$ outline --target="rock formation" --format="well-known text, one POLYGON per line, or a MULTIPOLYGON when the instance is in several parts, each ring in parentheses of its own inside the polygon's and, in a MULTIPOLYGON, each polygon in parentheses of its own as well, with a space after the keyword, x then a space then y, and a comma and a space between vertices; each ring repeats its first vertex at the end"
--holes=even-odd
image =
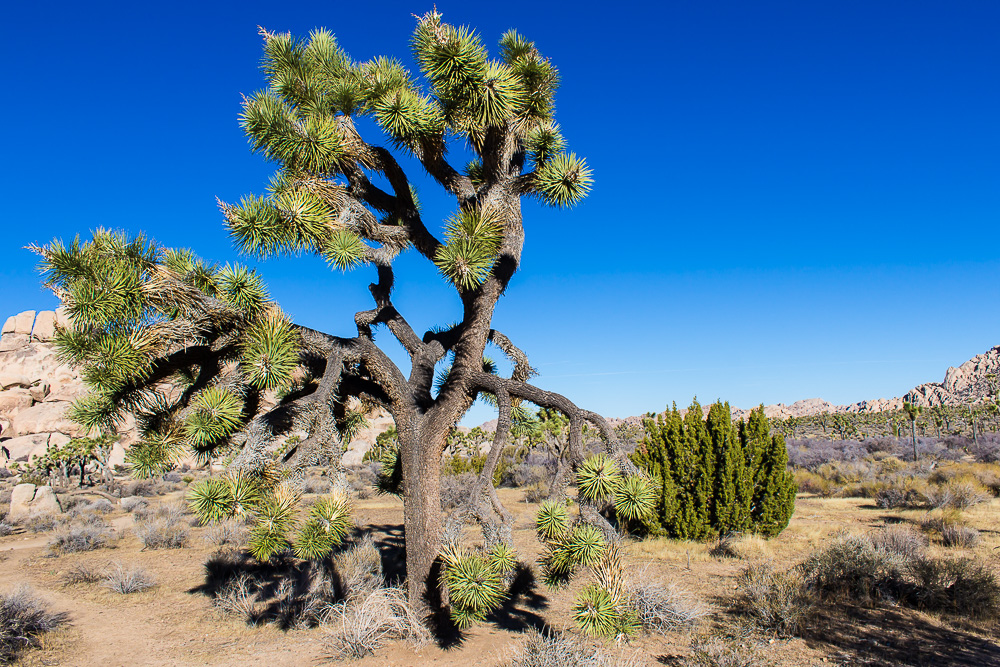
MULTIPOLYGON (((61 446, 73 438, 87 435, 82 427, 65 416, 71 402, 87 390, 77 371, 70 366, 59 362, 55 346, 51 342, 57 326, 65 326, 70 321, 62 308, 55 311, 27 311, 6 319, 0 340, 0 444, 6 451, 0 450, 0 467, 16 461, 29 462, 32 458, 43 455, 49 446, 61 446)), ((374 443, 377 436, 393 424, 388 414, 380 410, 369 416, 369 426, 356 434, 343 458, 344 465, 359 465, 364 455, 374 443)), ((125 426, 108 462, 113 466, 123 464, 126 450, 139 437, 133 423, 129 422, 125 426)))

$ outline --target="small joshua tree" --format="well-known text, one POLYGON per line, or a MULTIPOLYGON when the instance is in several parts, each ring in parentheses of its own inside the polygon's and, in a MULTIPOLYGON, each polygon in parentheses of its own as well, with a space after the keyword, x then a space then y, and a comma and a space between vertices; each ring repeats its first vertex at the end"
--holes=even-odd
MULTIPOLYGON (((314 520, 329 532, 333 516, 302 517, 296 507, 295 476, 321 456, 335 460, 361 419, 349 399, 386 409, 395 421, 397 481, 403 488, 408 596, 415 604, 436 581, 431 569, 441 550, 440 465, 448 433, 480 396, 493 402, 499 411, 496 435, 468 507, 493 542, 508 540, 511 519, 490 482, 504 445, 527 403, 561 412, 568 421, 568 459, 575 467, 580 461, 583 423, 593 423, 622 472, 634 471, 606 420, 528 382, 534 373, 523 350, 492 325, 493 311, 519 267, 526 232, 520 202, 526 196, 557 208, 569 208, 588 195, 592 174, 584 160, 568 150, 553 113, 559 73, 534 44, 512 30, 501 37, 498 57, 491 58, 477 33, 444 23, 433 11, 419 18, 411 43, 422 81, 390 57, 355 62, 340 48, 331 32, 316 29, 306 40, 262 30, 266 89, 245 98, 241 121, 253 150, 277 166, 267 193, 219 205, 238 249, 257 258, 315 253, 339 271, 366 266, 374 271, 373 308, 353 314, 357 335, 346 339, 294 325, 270 299, 259 276, 239 265, 211 266, 187 251, 162 249, 144 237, 98 232, 91 242, 39 246, 45 280, 66 303, 74 323, 55 338, 63 358, 81 366, 91 392, 75 404, 73 416, 84 425, 112 431, 134 414, 144 437, 129 453, 134 472, 168 469, 184 449, 209 457, 231 454, 230 477, 195 492, 203 518, 245 512, 257 518, 255 554, 265 557, 304 539, 291 533, 314 520), (433 264, 454 289, 463 309, 460 322, 418 334, 393 304, 394 260, 401 252, 414 252, 433 264), (454 199, 454 210, 436 232, 423 213, 398 156, 413 159, 454 199), (384 326, 408 353, 411 367, 405 374, 375 342, 375 328, 384 326), (483 353, 491 344, 512 361, 513 373, 503 378, 483 353), (382 132, 387 148, 364 137, 355 120, 369 118, 382 132), (464 166, 449 163, 448 148, 456 143, 469 147, 475 157, 464 166), (163 391, 167 379, 181 383, 177 392, 163 391), (290 445, 287 435, 295 430, 305 436, 290 445)), ((607 522, 594 510, 586 520, 606 527, 607 522)))
POLYGON ((923 408, 907 401, 903 404, 903 411, 909 419, 911 423, 911 440, 912 442, 914 462, 918 461, 917 441, 915 431, 915 425, 917 418, 921 415, 923 408))

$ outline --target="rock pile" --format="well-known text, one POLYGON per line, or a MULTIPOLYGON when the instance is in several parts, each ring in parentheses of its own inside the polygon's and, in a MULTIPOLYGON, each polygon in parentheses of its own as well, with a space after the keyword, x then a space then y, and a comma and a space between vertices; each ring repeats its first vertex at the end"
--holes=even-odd
MULTIPOLYGON (((15 461, 29 462, 32 458, 43 455, 49 446, 61 446, 73 438, 87 435, 82 427, 66 417, 67 410, 72 401, 86 392, 86 387, 76 370, 58 360, 56 348, 51 342, 57 326, 67 326, 70 318, 62 308, 54 311, 27 311, 6 319, 0 340, 0 457, 0 466, 8 466, 15 461)), ((343 458, 344 465, 359 465, 364 455, 373 445, 377 436, 394 424, 388 414, 380 410, 369 416, 369 425, 354 438, 343 458)), ((122 464, 128 448, 139 436, 130 421, 108 462, 113 466, 122 464)))
MULTIPOLYGON (((66 411, 71 402, 86 391, 82 381, 74 369, 58 360, 56 350, 51 342, 57 325, 65 326, 68 322, 67 314, 61 309, 54 311, 27 311, 6 319, 0 339, 0 444, 3 448, 0 462, 6 466, 15 461, 28 461, 45 453, 47 446, 61 446, 74 437, 86 435, 83 428, 67 418, 66 411)), ((113 457, 113 462, 121 463, 125 451, 120 448, 113 457)))

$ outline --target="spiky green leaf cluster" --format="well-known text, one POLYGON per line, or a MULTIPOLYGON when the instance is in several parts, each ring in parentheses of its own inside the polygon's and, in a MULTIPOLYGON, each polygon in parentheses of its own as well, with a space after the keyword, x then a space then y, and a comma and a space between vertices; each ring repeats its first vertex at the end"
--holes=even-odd
POLYGON ((543 203, 560 208, 572 207, 588 195, 593 183, 592 171, 587 165, 586 160, 571 153, 563 152, 551 157, 537 168, 535 174, 534 191, 543 203))
POLYGON ((340 544, 351 528, 352 524, 350 504, 345 497, 339 494, 332 494, 318 500, 310 509, 308 515, 295 540, 294 551, 297 557, 308 560, 321 560, 330 554, 334 547, 340 544))
POLYGON ((129 467, 130 473, 134 478, 145 479, 168 472, 174 465, 183 451, 185 444, 184 440, 176 430, 169 429, 162 431, 146 431, 139 442, 133 444, 126 453, 125 464, 129 467))
POLYGON ((286 486, 278 486, 273 493, 264 498, 256 512, 254 525, 251 530, 248 550, 257 561, 265 562, 289 548, 289 534, 294 526, 299 499, 299 495, 286 486))
POLYGON ((622 477, 615 461, 602 454, 591 457, 583 462, 580 466, 577 473, 577 483, 579 491, 581 497, 593 502, 603 501, 613 497, 622 484, 622 477))
POLYGON ((553 500, 544 501, 536 517, 536 529, 540 537, 544 540, 554 540, 568 532, 569 528, 569 512, 565 502, 553 500))
POLYGON ((292 324, 280 310, 273 309, 248 327, 241 345, 241 362, 249 384, 259 389, 275 389, 287 387, 291 382, 293 370, 298 366, 300 353, 299 338, 292 324))
POLYGON ((191 508, 203 524, 221 521, 233 515, 233 501, 228 488, 224 480, 217 478, 210 478, 193 484, 188 491, 188 500, 191 508))
POLYGON ((236 431, 242 424, 243 403, 240 397, 225 389, 217 387, 210 387, 199 393, 193 404, 192 409, 185 419, 185 434, 192 447, 200 451, 209 450, 218 445, 222 440, 236 431))
POLYGON ((442 582, 448 590, 451 608, 451 617, 460 629, 465 629, 477 622, 483 621, 488 613, 500 606, 506 597, 505 575, 509 572, 510 554, 507 548, 494 550, 489 554, 469 553, 455 547, 443 550, 442 557, 443 565, 442 582))
POLYGON ((616 515, 620 520, 631 521, 637 521, 651 517, 654 511, 657 499, 656 491, 648 480, 638 476, 633 475, 625 477, 615 494, 614 502, 616 515))
POLYGON ((607 590, 595 585, 588 585, 579 593, 571 610, 572 618, 587 635, 608 638, 627 638, 637 634, 641 626, 636 610, 615 600, 607 590))
POLYGON ((486 280, 495 263, 503 231, 501 222, 491 211, 475 208, 462 209, 450 219, 446 227, 446 243, 440 246, 435 257, 435 263, 441 273, 462 290, 473 289, 486 280))

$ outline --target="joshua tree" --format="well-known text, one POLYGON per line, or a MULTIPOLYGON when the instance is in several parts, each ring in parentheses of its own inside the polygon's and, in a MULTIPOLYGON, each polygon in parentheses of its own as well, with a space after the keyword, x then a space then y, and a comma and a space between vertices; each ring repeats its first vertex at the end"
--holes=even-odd
MULTIPOLYGON (((326 30, 315 30, 305 40, 262 30, 267 88, 244 99, 241 122, 253 149, 278 167, 267 194, 219 204, 238 250, 260 258, 313 252, 341 271, 362 266, 374 269, 373 308, 353 315, 358 335, 345 339, 292 324, 269 299, 258 276, 240 267, 207 265, 185 251, 165 251, 144 239, 100 232, 91 243, 38 247, 48 284, 61 295, 75 320, 58 338, 64 357, 84 366, 92 393, 78 403, 73 414, 84 423, 111 429, 134 413, 145 436, 130 455, 135 470, 168 468, 181 446, 209 456, 228 447, 232 470, 272 478, 292 475, 324 454, 336 458, 358 420, 348 399, 382 407, 394 417, 402 478, 409 596, 415 603, 436 580, 431 570, 441 548, 440 463, 448 432, 480 396, 496 404, 499 422, 470 510, 497 540, 509 533, 510 518, 489 480, 524 402, 557 411, 567 418, 570 461, 579 466, 584 422, 594 424, 622 472, 635 473, 605 419, 527 381, 535 374, 524 351, 491 324, 495 307, 519 267, 525 234, 520 201, 526 196, 557 208, 569 208, 588 195, 592 175, 584 160, 567 151, 552 107, 559 74, 534 44, 512 30, 501 37, 498 57, 492 59, 475 32, 446 24, 436 11, 420 17, 410 44, 424 79, 419 81, 392 57, 353 62, 326 30), (393 304, 394 258, 408 250, 430 261, 453 287, 464 311, 458 323, 418 334, 393 304), (439 237, 423 213, 399 157, 420 165, 455 201, 439 237), (409 373, 398 367, 375 342, 374 330, 383 325, 409 354, 409 373), (512 361, 513 373, 503 378, 483 353, 491 343, 512 361), (361 136, 361 117, 382 129, 386 147, 361 136), (475 157, 463 167, 449 163, 448 149, 465 145, 475 157), (167 377, 186 377, 183 391, 168 395, 156 390, 167 377), (275 449, 284 472, 269 465, 275 449), (299 440, 285 438, 292 430, 304 433, 299 440)), ((273 526, 289 524, 283 494, 269 500, 273 526)), ((239 507, 244 477, 234 477, 227 508, 239 507)), ((286 542, 268 533, 258 552, 265 556, 286 542)), ((605 522, 594 508, 580 507, 585 521, 605 522)), ((205 487, 202 501, 213 494, 224 490, 205 487)))
POLYGON ((916 421, 918 417, 922 412, 923 408, 912 403, 908 402, 904 402, 903 409, 911 423, 911 435, 913 450, 914 462, 918 461, 917 442, 915 428, 916 421))

